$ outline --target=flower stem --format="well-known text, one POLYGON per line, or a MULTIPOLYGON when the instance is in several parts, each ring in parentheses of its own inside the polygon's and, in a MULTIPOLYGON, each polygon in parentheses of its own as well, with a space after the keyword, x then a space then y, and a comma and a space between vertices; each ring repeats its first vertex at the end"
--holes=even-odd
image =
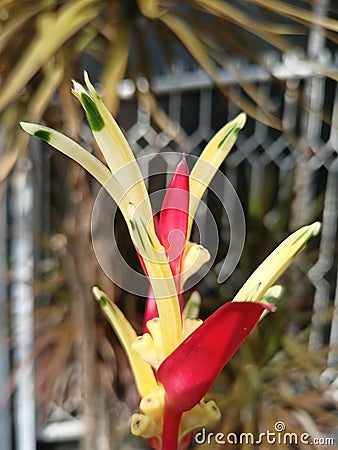
POLYGON ((164 412, 163 432, 162 437, 162 445, 161 450, 178 450, 178 438, 180 421, 182 413, 178 412, 174 410, 166 399, 165 401, 164 412))

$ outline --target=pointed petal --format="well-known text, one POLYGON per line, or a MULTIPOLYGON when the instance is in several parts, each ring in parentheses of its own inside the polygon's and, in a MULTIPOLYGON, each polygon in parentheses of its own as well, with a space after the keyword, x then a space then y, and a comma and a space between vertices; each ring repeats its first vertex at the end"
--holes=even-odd
POLYGON ((319 222, 316 222, 311 225, 303 227, 293 233, 278 246, 263 262, 254 272, 240 290, 233 300, 236 302, 246 301, 254 302, 259 301, 269 288, 279 277, 286 269, 290 264, 296 255, 302 251, 308 240, 319 233, 321 226, 319 222))
POLYGON ((79 83, 73 81, 73 93, 78 98, 84 109, 94 137, 101 151, 104 156, 111 171, 116 177, 132 203, 141 210, 151 234, 155 234, 153 227, 152 212, 147 190, 140 169, 129 145, 121 130, 93 86, 90 82, 87 73, 85 73, 85 80, 88 91, 79 83))
POLYGON ((146 363, 142 359, 132 347, 132 343, 137 339, 136 333, 118 307, 107 297, 105 293, 94 286, 93 291, 94 296, 100 305, 109 322, 112 326, 126 353, 133 373, 136 384, 141 397, 146 396, 151 390, 157 386, 157 383, 151 367, 146 363))
POLYGON ((37 124, 22 122, 19 124, 26 132, 43 140, 78 163, 83 167, 101 183, 102 185, 106 183, 111 175, 110 170, 100 161, 93 155, 84 148, 70 138, 62 134, 51 128, 37 124))
POLYGON ((187 237, 189 238, 191 232, 192 222, 194 217, 200 200, 215 174, 218 169, 230 151, 234 144, 240 131, 244 127, 246 120, 246 115, 242 113, 226 125, 220 130, 216 134, 210 141, 205 148, 194 166, 190 175, 190 205, 189 211, 190 213, 187 237))
POLYGON ((120 184, 110 171, 101 161, 72 139, 53 129, 42 125, 23 122, 19 123, 26 132, 43 140, 59 151, 72 159, 78 163, 100 183, 107 191, 113 199, 119 206, 125 217, 127 207, 129 200, 120 184))
POLYGON ((189 173, 187 164, 184 157, 177 167, 166 192, 161 209, 159 225, 161 240, 162 244, 165 248, 168 256, 171 269, 174 276, 178 275, 180 272, 182 257, 185 246, 188 221, 189 207, 189 173))
POLYGON ((189 410, 201 400, 224 365, 228 362, 260 318, 266 306, 258 303, 235 303, 231 302, 225 304, 214 313, 208 319, 180 344, 178 348, 164 360, 157 372, 157 379, 164 386, 166 393, 166 398, 174 410, 181 412, 189 410))

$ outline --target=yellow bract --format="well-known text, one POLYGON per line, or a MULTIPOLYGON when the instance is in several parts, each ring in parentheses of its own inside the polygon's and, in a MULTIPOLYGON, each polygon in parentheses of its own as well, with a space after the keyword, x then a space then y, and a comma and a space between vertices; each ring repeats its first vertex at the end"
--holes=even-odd
POLYGON ((152 234, 156 234, 153 229, 152 212, 149 198, 142 174, 131 149, 121 130, 114 119, 105 106, 102 100, 90 82, 87 73, 85 73, 85 79, 87 90, 79 83, 73 81, 73 93, 80 101, 85 111, 95 139, 109 167, 111 172, 118 180, 128 198, 128 200, 140 209, 149 229, 152 234))
POLYGON ((177 295, 175 284, 164 248, 161 244, 155 232, 149 196, 139 167, 131 149, 122 132, 90 82, 87 74, 85 74, 86 88, 74 81, 73 93, 80 101, 84 109, 94 136, 107 162, 109 168, 73 140, 52 129, 34 124, 24 123, 20 124, 27 132, 43 139, 51 145, 79 163, 101 183, 118 205, 126 221, 131 236, 136 247, 144 259, 145 264, 158 306, 161 321, 163 345, 165 355, 170 354, 181 340, 182 327, 177 295), (168 323, 172 323, 171 327, 164 326, 168 323))
POLYGON ((131 227, 131 236, 135 246, 143 258, 155 298, 160 320, 164 354, 167 356, 177 347, 181 340, 182 327, 179 303, 175 284, 169 264, 168 259, 162 246, 159 249, 155 248, 154 243, 148 232, 146 225, 136 209, 131 205, 129 205, 129 214, 131 227))
POLYGON ((263 262, 254 272, 240 290, 233 300, 234 301, 249 301, 254 302, 259 301, 269 288, 274 283, 290 264, 295 256, 300 252, 311 237, 315 236, 320 232, 321 225, 318 221, 310 225, 305 226, 296 231, 292 234, 279 245, 263 262))
POLYGON ((206 146, 193 168, 190 175, 190 193, 189 220, 187 238, 188 240, 191 232, 192 222, 196 212, 199 203, 204 193, 218 169, 232 148, 237 139, 239 131, 244 127, 246 120, 246 115, 242 112, 233 120, 227 124, 220 130, 215 135, 206 146))
POLYGON ((139 355, 132 347, 132 343, 138 338, 134 330, 128 321, 119 309, 108 297, 104 292, 95 287, 94 286, 93 291, 94 296, 99 303, 106 317, 113 328, 121 343, 125 351, 129 361, 134 377, 139 392, 142 397, 147 395, 153 388, 157 386, 157 382, 151 368, 139 355))

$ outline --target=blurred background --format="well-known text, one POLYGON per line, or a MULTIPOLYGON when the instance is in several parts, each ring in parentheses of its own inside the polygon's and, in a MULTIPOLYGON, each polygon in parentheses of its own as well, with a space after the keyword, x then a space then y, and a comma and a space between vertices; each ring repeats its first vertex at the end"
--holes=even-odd
MULTIPOLYGON (((19 130, 19 120, 48 124, 70 136, 93 152, 97 151, 80 107, 70 92, 72 78, 82 82, 85 69, 122 127, 136 156, 150 155, 148 173, 153 165, 168 169, 160 152, 177 151, 199 155, 206 143, 220 127, 242 110, 248 114, 248 122, 222 169, 240 196, 246 219, 247 235, 242 259, 231 277, 223 285, 216 282, 230 239, 229 221, 220 201, 209 192, 205 199, 217 222, 221 245, 213 268, 197 287, 202 296, 202 319, 231 298, 260 262, 294 229, 317 220, 322 221, 322 230, 281 279, 286 291, 276 313, 261 323, 215 382, 209 396, 218 402, 224 416, 216 431, 230 433, 275 431, 274 424, 282 420, 288 432, 309 433, 312 438, 334 438, 337 447, 338 351, 337 227, 338 217, 338 69, 337 50, 338 10, 335 0, 192 0, 28 1, 0 0, 0 327, 0 450, 115 450, 147 449, 147 443, 129 436, 129 419, 139 403, 126 358, 91 296, 91 286, 97 284, 116 301, 140 333, 144 300, 119 289, 104 273, 95 259, 90 234, 91 211, 99 188, 76 164, 19 130)), ((119 245, 131 265, 138 266, 121 217, 117 216, 114 226, 119 245)), ((108 218, 104 214, 96 236, 103 249, 113 234, 108 218)), ((222 445, 218 448, 267 449, 277 444, 222 445)), ((166 176, 148 179, 150 192, 166 186, 166 176)), ((106 254, 107 262, 115 278, 120 276, 116 255, 106 254)), ((233 207, 225 189, 221 200, 233 207)), ((287 445, 283 448, 306 448, 310 446, 287 445)), ((332 442, 326 440, 326 448, 335 448, 332 442)), ((204 450, 211 445, 195 445, 204 450)))

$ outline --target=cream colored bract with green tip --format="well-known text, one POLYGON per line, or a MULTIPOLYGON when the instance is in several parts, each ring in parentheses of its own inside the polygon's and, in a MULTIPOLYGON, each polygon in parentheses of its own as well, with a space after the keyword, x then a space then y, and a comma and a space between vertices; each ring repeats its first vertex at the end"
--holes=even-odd
POLYGON ((278 246, 263 262, 254 272, 240 290, 233 301, 250 301, 254 302, 259 301, 266 292, 285 270, 290 264, 295 257, 304 247, 308 240, 319 233, 321 225, 318 221, 310 225, 303 227, 293 233, 278 246))

